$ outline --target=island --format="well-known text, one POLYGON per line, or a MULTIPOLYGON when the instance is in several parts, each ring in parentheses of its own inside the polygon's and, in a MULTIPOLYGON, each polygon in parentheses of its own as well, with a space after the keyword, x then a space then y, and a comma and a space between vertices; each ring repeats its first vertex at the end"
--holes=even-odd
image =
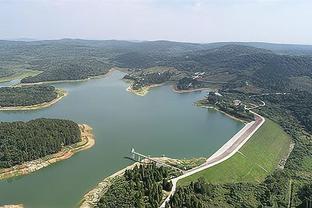
POLYGON ((0 125, 0 171, 0 180, 9 178, 14 176, 23 175, 33 172, 58 161, 66 159, 70 157, 75 153, 93 146, 95 142, 92 132, 92 128, 85 124, 79 125, 72 121, 59 119, 49 119, 41 118, 25 122, 21 121, 13 122, 1 122, 0 125))
POLYGON ((0 88, 0 110, 31 110, 43 108, 48 107, 54 104, 60 100, 67 95, 66 91, 62 89, 57 89, 53 86, 41 85, 31 85, 29 86, 7 87, 0 88))

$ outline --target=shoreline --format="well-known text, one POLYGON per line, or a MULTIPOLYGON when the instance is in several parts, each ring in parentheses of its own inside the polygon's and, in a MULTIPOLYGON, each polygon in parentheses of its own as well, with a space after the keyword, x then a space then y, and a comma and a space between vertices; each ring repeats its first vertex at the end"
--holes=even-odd
POLYGON ((248 123, 249 122, 242 119, 238 118, 223 111, 217 108, 212 106, 208 106, 200 104, 195 103, 195 105, 199 107, 208 109, 212 109, 225 115, 233 119, 241 122, 245 124, 246 124, 248 123))
POLYGON ((48 155, 42 158, 37 159, 32 161, 25 162, 25 163, 8 168, 4 169, 0 169, 0 180, 7 179, 12 177, 25 175, 31 173, 48 166, 59 161, 61 161, 69 158, 73 156, 77 152, 91 148, 95 143, 94 135, 93 135, 91 127, 85 124, 78 124, 81 132, 81 141, 77 143, 64 147, 58 152, 54 154, 48 155))
POLYGON ((24 106, 6 107, 0 107, 0 111, 16 111, 31 110, 35 110, 49 107, 55 104, 63 98, 68 95, 68 92, 67 92, 63 89, 56 88, 57 93, 57 97, 54 99, 48 102, 40 103, 41 104, 36 104, 28 106, 24 106))
POLYGON ((139 96, 143 96, 147 95, 149 91, 153 88, 161 86, 165 84, 165 83, 158 84, 154 84, 142 87, 142 88, 139 89, 141 90, 133 90, 132 87, 132 83, 130 83, 130 85, 126 88, 126 92, 127 91, 134 94, 139 96))
MULTIPOLYGON (((147 160, 148 162, 148 159, 144 159, 140 162, 135 162, 122 169, 119 170, 111 175, 110 175, 106 177, 93 188, 85 194, 84 195, 79 203, 79 207, 82 208, 92 208, 96 207, 96 205, 100 200, 103 195, 104 195, 111 185, 116 177, 120 177, 123 176, 125 171, 131 169, 132 169, 137 165, 139 165, 147 160)), ((162 163, 167 164, 173 168, 176 167, 172 164, 179 164, 184 161, 188 161, 192 162, 192 161, 197 158, 187 159, 180 159, 165 157, 151 157, 150 159, 161 162, 162 163)), ((198 159, 204 159, 204 161, 201 165, 208 159, 203 157, 198 159)), ((194 166, 196 167, 200 166, 199 164, 198 166, 194 166)))
MULTIPOLYGON (((132 89, 132 85, 133 81, 131 80, 125 80, 124 78, 124 81, 130 83, 130 85, 126 88, 126 92, 127 91, 136 95, 140 96, 144 96, 148 94, 151 89, 157 87, 162 86, 167 84, 170 84, 170 80, 169 82, 164 82, 160 84, 154 84, 148 85, 143 87, 138 90, 134 90, 132 89)), ((186 90, 180 90, 176 89, 174 84, 171 84, 170 87, 172 91, 179 94, 187 93, 198 92, 205 91, 209 91, 212 89, 208 88, 202 88, 186 90)))

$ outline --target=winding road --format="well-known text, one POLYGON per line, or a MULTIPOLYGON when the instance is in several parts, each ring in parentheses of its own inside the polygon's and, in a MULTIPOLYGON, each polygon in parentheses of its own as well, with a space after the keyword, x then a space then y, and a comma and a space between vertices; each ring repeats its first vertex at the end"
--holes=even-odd
MULTIPOLYGON (((201 165, 197 167, 187 171, 182 175, 173 179, 172 180, 173 187, 167 198, 165 200, 160 207, 161 208, 165 208, 166 202, 169 202, 171 196, 175 193, 178 180, 187 177, 196 173, 214 166, 228 159, 236 153, 249 139, 262 125, 265 121, 265 118, 251 111, 255 116, 255 120, 246 124, 241 130, 237 133, 227 142, 216 152, 210 157, 206 160, 206 162, 201 165)), ((263 103, 264 107, 265 103, 263 103)))

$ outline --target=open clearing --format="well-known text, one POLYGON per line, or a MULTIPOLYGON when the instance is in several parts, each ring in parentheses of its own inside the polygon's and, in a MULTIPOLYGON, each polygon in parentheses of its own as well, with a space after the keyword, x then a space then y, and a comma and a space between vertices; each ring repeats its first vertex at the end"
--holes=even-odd
POLYGON ((265 122, 260 128, 240 150, 234 156, 223 162, 215 166, 202 171, 178 181, 178 185, 186 185, 202 177, 208 182, 215 183, 256 182, 260 182, 270 173, 276 168, 281 158, 288 154, 290 143, 290 137, 283 131, 279 125, 268 119, 265 122))

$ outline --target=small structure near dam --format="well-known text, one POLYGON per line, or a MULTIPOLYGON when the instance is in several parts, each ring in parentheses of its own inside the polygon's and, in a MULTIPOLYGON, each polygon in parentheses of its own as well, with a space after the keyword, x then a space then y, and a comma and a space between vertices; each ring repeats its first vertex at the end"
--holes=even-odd
POLYGON ((168 164, 155 158, 136 152, 134 148, 132 148, 130 153, 131 155, 131 157, 129 157, 133 160, 142 163, 140 162, 145 162, 146 160, 153 163, 156 163, 157 165, 169 167, 178 171, 184 173, 184 170, 178 168, 174 166, 168 164))

